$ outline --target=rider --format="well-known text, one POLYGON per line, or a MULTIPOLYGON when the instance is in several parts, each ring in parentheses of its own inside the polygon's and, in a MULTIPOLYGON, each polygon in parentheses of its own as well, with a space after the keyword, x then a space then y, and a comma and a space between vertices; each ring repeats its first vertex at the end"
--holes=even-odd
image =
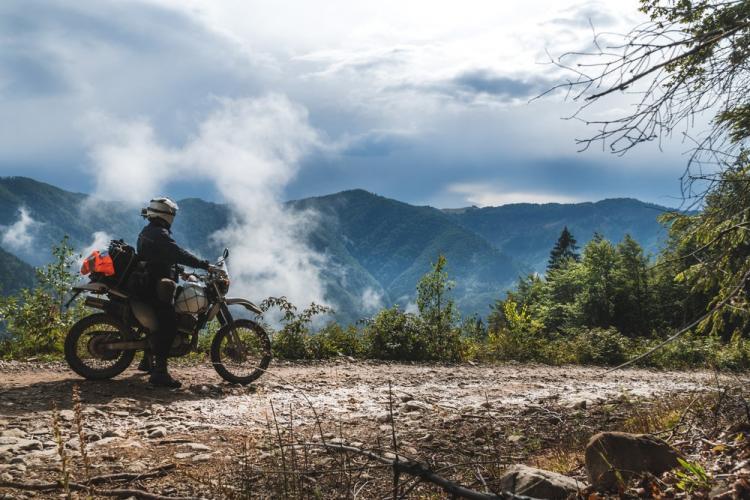
POLYGON ((176 268, 177 264, 208 270, 210 266, 208 260, 202 260, 180 247, 172 237, 170 229, 178 210, 178 205, 168 197, 159 197, 151 200, 148 207, 142 209, 142 216, 149 221, 138 237, 137 250, 140 258, 145 261, 149 275, 149 284, 143 298, 154 305, 158 322, 158 331, 150 343, 154 358, 154 366, 150 367, 150 355, 148 351, 144 354, 144 360, 138 368, 151 373, 149 380, 152 385, 176 388, 181 386, 180 382, 171 377, 167 369, 167 360, 170 349, 177 333, 176 318, 173 302, 178 276, 176 268))

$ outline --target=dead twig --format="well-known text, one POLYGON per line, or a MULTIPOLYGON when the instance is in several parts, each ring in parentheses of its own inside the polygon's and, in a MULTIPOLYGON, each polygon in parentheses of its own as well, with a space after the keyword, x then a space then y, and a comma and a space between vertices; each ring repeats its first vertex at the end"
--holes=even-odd
POLYGON ((346 452, 354 453, 393 467, 398 473, 407 474, 418 477, 422 480, 434 484, 450 495, 459 498, 474 500, 489 500, 508 499, 525 500, 531 498, 507 492, 503 492, 499 494, 489 494, 476 491, 462 486, 439 475, 421 463, 410 460, 403 456, 394 455, 394 459, 379 455, 370 451, 350 446, 327 443, 307 443, 311 446, 319 446, 331 451, 346 452))
POLYGON ((71 482, 66 485, 62 482, 46 483, 28 483, 9 481, 0 481, 0 488, 8 488, 29 491, 41 491, 60 490, 65 491, 67 489, 71 491, 86 491, 97 496, 121 498, 126 498, 133 497, 144 500, 201 500, 201 497, 175 497, 159 495, 142 490, 134 489, 104 489, 92 488, 83 484, 71 482))

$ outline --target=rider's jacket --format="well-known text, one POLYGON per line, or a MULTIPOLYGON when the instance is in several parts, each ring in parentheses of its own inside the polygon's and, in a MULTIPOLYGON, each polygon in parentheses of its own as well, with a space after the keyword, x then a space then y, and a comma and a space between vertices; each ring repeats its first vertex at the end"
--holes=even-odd
POLYGON ((175 264, 183 265, 195 268, 208 269, 209 265, 208 261, 200 259, 186 250, 182 249, 171 236, 171 232, 166 223, 159 219, 153 219, 144 228, 139 235, 137 245, 137 251, 140 259, 146 261, 151 283, 155 284, 162 278, 176 279, 175 264))

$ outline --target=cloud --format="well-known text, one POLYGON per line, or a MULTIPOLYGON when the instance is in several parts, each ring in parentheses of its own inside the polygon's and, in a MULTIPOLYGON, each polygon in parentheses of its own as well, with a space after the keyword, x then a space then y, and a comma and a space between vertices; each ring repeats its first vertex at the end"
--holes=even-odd
POLYGON ((361 305, 363 312, 371 312, 379 310, 383 304, 383 295, 378 291, 368 287, 363 292, 361 298, 361 305))
POLYGON ((495 186, 495 187, 484 184, 454 184, 448 186, 447 190, 451 193, 463 195, 468 202, 481 207, 490 206, 498 206, 517 203, 574 203, 582 201, 576 197, 553 193, 535 192, 523 192, 507 191, 495 186))
POLYGON ((28 253, 32 253, 32 247, 34 239, 34 232, 38 227, 41 224, 33 219, 28 211, 24 206, 19 209, 19 219, 10 226, 0 227, 2 231, 2 237, 1 241, 3 246, 13 251, 24 254, 28 253))
POLYGON ((107 250, 109 246, 111 240, 115 239, 113 236, 106 232, 102 231, 97 231, 92 234, 92 242, 84 248, 79 252, 84 258, 89 256, 94 250, 107 250))
MULTIPOLYGON (((309 124, 306 110, 278 94, 252 99, 216 99, 216 106, 200 124, 193 136, 182 146, 169 148, 157 141, 150 125, 145 122, 121 123, 114 117, 99 142, 93 142, 91 153, 98 197, 118 196, 134 203, 141 203, 155 195, 162 194, 171 182, 200 182, 213 187, 231 208, 230 224, 213 235, 215 243, 230 247, 229 269, 233 280, 233 292, 256 299, 284 295, 297 304, 305 305, 310 302, 326 303, 319 272, 326 259, 306 246, 307 235, 315 228, 316 214, 309 212, 289 212, 281 203, 283 188, 296 175, 300 159, 320 144, 318 134, 309 124)), ((98 117, 102 126, 105 118, 98 117)))

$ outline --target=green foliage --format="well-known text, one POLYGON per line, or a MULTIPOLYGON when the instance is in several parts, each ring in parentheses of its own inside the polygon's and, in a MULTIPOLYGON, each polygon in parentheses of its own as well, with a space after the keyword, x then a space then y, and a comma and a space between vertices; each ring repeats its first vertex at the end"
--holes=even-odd
POLYGON ((272 338, 272 349, 275 357, 286 359, 308 359, 308 338, 310 334, 309 328, 315 316, 333 312, 330 307, 312 303, 305 309, 298 313, 298 308, 284 297, 269 297, 260 304, 260 308, 265 312, 275 308, 281 312, 281 329, 275 332, 272 338))
POLYGON ((417 305, 424 327, 427 331, 428 345, 428 358, 433 359, 456 361, 460 359, 460 331, 457 324, 458 320, 458 314, 453 300, 449 295, 455 284, 448 279, 448 274, 446 270, 447 260, 443 255, 439 255, 437 260, 433 265, 432 271, 424 275, 417 284, 417 305))
POLYGON ((54 259, 50 264, 36 270, 37 284, 33 289, 24 288, 17 295, 0 297, 0 318, 7 332, 7 336, 0 345, 0 355, 8 357, 22 357, 60 354, 67 330, 82 316, 82 307, 79 302, 69 309, 65 308, 66 296, 78 279, 77 273, 71 270, 79 263, 80 256, 75 254, 66 237, 59 244, 53 247, 52 252, 54 259))
POLYGON ((308 337, 306 346, 308 357, 315 359, 326 359, 340 356, 361 357, 365 354, 366 348, 362 334, 355 326, 351 325, 345 328, 335 322, 331 322, 315 334, 308 337))
POLYGON ((569 345, 577 363, 603 365, 619 365, 628 359, 633 347, 632 341, 613 328, 596 328, 589 330, 577 331, 569 345))
POLYGON ((569 260, 578 261, 579 257, 577 250, 577 242, 566 225, 552 250, 551 250, 547 268, 548 273, 552 270, 557 269, 564 265, 569 260))
POLYGON ((489 359, 527 361, 543 361, 544 353, 544 339, 541 335, 542 323, 538 320, 532 318, 525 305, 519 305, 511 299, 507 299, 502 304, 502 314, 503 320, 500 327, 496 330, 491 330, 488 335, 486 351, 489 359))
POLYGON ((682 469, 676 470, 675 475, 679 481, 676 484, 677 488, 685 493, 690 494, 699 490, 707 490, 711 488, 711 479, 700 465, 696 463, 689 462, 680 457, 676 458, 682 469))
POLYGON ((369 358, 382 359, 412 361, 428 360, 432 356, 428 348, 430 340, 427 329, 420 316, 404 312, 394 305, 394 307, 380 311, 365 328, 365 338, 369 347, 368 352, 369 358))

